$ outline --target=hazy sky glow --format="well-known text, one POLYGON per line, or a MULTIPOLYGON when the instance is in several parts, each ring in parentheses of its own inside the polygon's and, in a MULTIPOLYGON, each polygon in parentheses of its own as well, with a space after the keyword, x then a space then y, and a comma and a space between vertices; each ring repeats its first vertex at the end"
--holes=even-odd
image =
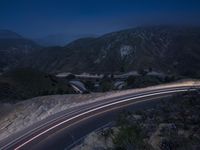
POLYGON ((45 35, 58 33, 81 34, 102 34, 108 32, 142 25, 167 24, 191 24, 196 25, 200 24, 200 1, 198 0, 125 0, 0 0, 0 29, 9 29, 29 37, 40 37, 45 35))

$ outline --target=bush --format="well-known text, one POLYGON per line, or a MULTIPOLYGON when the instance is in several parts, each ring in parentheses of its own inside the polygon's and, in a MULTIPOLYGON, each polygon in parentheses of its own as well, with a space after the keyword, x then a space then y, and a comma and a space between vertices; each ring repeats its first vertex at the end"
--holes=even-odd
POLYGON ((109 81, 103 81, 101 84, 102 92, 104 92, 108 91, 112 89, 112 83, 109 81))
POLYGON ((127 85, 130 86, 134 84, 135 82, 135 77, 133 76, 129 76, 127 79, 127 85))
POLYGON ((140 127, 141 126, 135 125, 131 125, 129 126, 125 126, 120 128, 118 133, 115 136, 113 140, 114 145, 115 143, 115 148, 118 149, 143 149, 145 144, 144 145, 142 131, 140 127))

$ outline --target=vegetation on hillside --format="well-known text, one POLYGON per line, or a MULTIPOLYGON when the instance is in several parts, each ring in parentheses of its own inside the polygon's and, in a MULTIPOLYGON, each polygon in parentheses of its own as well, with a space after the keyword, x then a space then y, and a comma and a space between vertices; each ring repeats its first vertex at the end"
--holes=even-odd
POLYGON ((32 69, 28 69, 26 68, 24 69, 17 69, 6 73, 1 76, 0 77, 0 100, 9 100, 13 101, 26 99, 38 96, 46 95, 59 94, 65 94, 74 93, 73 89, 69 86, 67 82, 66 83, 64 82, 52 75, 41 72, 32 69))
POLYGON ((118 127, 119 131, 115 135, 113 139, 114 144, 116 149, 124 150, 129 149, 145 149, 176 150, 197 150, 200 146, 200 103, 199 98, 200 94, 196 91, 191 93, 186 93, 182 95, 178 95, 172 98, 168 101, 164 101, 158 104, 155 108, 137 112, 131 113, 126 113, 120 117, 120 122, 118 127))
POLYGON ((125 111, 119 115, 118 119, 115 122, 114 127, 107 127, 95 133, 90 134, 83 143, 78 148, 85 149, 83 148, 96 149, 125 150, 199 150, 200 146, 200 98, 200 91, 189 91, 166 99, 166 98, 160 101, 153 106, 142 110, 130 111, 129 112, 125 111), (101 140, 103 141, 94 141, 90 143, 89 138, 92 138, 101 140))

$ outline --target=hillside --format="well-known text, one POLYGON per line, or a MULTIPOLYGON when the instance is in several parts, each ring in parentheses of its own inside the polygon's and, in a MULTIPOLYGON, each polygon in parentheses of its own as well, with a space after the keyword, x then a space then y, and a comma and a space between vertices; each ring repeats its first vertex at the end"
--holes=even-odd
POLYGON ((79 150, 110 149, 116 149, 125 150, 129 149, 140 150, 198 150, 200 146, 200 125, 199 127, 200 119, 200 109, 199 92, 195 92, 191 93, 178 94, 175 96, 168 98, 163 98, 162 101, 158 101, 156 104, 142 109, 125 111, 119 114, 115 121, 108 123, 108 127, 105 127, 95 131, 86 136, 81 144, 72 149, 75 150, 79 150))
POLYGON ((157 71, 161 71, 165 73, 172 73, 195 77, 199 76, 200 62, 200 27, 182 27, 160 26, 153 26, 151 27, 140 27, 107 34, 97 38, 86 38, 77 40, 63 47, 56 47, 46 48, 38 52, 33 53, 23 61, 23 65, 39 69, 43 71, 52 72, 125 72, 150 68, 157 71))
POLYGON ((21 59, 25 57, 30 53, 40 48, 41 47, 34 42, 28 39, 27 39, 16 33, 8 30, 0 30, 0 72, 2 72, 8 70, 16 65, 21 59))
POLYGON ((62 81, 51 75, 38 71, 30 69, 17 69, 12 71, 11 71, 4 74, 0 76, 0 101, 10 100, 12 101, 21 100, 38 96, 44 95, 61 94, 65 94, 74 93, 73 89, 66 83, 62 81))

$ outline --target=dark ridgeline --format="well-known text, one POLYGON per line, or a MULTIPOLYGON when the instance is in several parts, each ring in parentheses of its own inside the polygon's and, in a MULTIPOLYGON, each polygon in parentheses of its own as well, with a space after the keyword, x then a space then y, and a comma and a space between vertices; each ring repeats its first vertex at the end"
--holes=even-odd
POLYGON ((29 39, 25 38, 18 34, 14 32, 7 30, 0 30, 0 72, 9 70, 14 67, 18 64, 20 60, 26 57, 27 57, 31 52, 36 51, 41 47, 38 44, 29 39))

